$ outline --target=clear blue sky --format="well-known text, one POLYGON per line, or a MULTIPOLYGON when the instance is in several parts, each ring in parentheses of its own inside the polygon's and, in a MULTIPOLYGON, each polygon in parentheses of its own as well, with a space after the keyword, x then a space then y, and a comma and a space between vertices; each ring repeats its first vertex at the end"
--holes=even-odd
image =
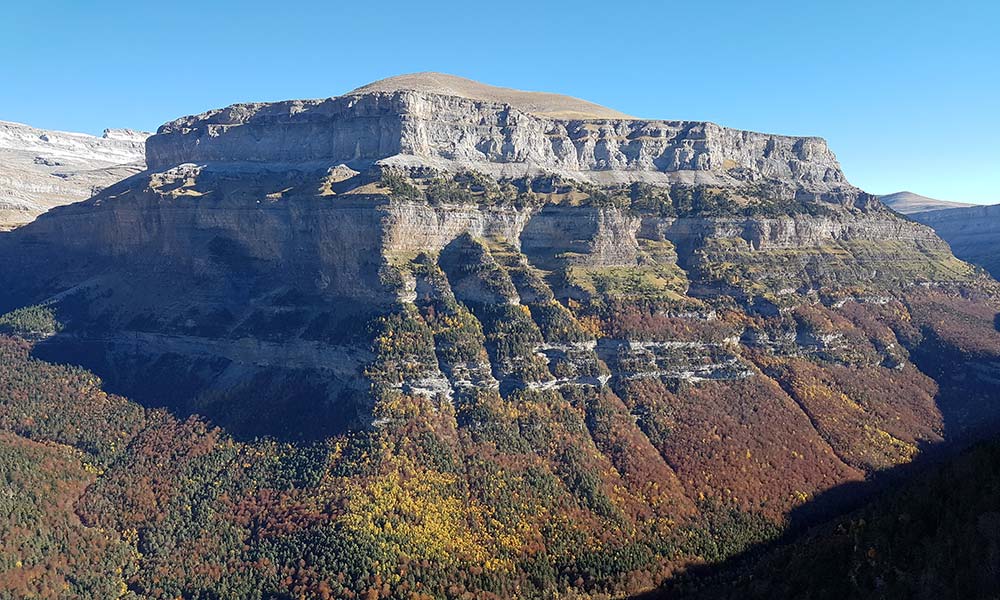
POLYGON ((504 86, 557 92, 582 97, 641 117, 710 120, 724 125, 769 132, 827 137, 852 182, 876 194, 906 189, 941 199, 1000 203, 1000 3, 995 0, 907 1, 856 0, 624 2, 590 1, 435 2, 382 0, 193 1, 5 0, 0 10, 0 118, 47 128, 99 133, 105 126, 151 129, 172 118, 242 101, 334 96, 373 80, 410 71, 442 71, 504 86))

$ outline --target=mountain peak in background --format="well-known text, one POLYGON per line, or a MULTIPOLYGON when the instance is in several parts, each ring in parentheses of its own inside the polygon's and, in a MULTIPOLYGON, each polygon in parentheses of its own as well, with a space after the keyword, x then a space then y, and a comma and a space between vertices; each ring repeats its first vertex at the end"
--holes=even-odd
POLYGON ((549 118, 570 119, 632 119, 636 118, 615 110, 587 101, 568 96, 544 92, 525 91, 494 86, 448 74, 432 72, 423 72, 389 77, 357 88, 345 95, 358 95, 380 92, 410 91, 436 94, 486 102, 507 104, 523 112, 549 118))
POLYGON ((0 121, 0 230, 28 223, 51 207, 84 200, 94 195, 107 186, 144 169, 145 139, 151 134, 127 129, 106 129, 102 137, 85 134, 40 129, 20 123, 0 121))
POLYGON ((975 204, 942 200, 931 198, 907 191, 901 191, 895 193, 879 196, 879 200, 885 205, 902 214, 911 214, 942 209, 976 206, 975 204))

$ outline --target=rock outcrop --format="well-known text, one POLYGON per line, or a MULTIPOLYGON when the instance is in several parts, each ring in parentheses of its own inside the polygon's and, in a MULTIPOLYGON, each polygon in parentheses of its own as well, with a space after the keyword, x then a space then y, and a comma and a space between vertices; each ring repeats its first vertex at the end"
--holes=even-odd
MULTIPOLYGON (((639 120, 575 99, 495 88, 445 76, 425 74, 385 80, 329 100, 240 105, 170 122, 147 140, 149 171, 106 188, 88 201, 61 207, 4 238, 3 308, 39 301, 61 305, 70 325, 45 346, 96 360, 98 370, 120 374, 121 384, 142 387, 146 366, 170 359, 194 384, 184 393, 194 398, 227 396, 261 371, 279 383, 305 376, 320 383, 328 411, 347 404, 364 425, 367 381, 387 380, 395 390, 460 399, 478 388, 502 393, 583 385, 622 388, 637 380, 732 381, 755 377, 740 345, 772 334, 712 325, 717 311, 737 309, 756 318, 777 318, 804 302, 896 294, 914 285, 962 284, 976 276, 928 227, 901 218, 847 182, 824 141, 736 131, 708 123, 639 120), (420 330, 414 309, 468 324, 458 339, 434 340, 405 368, 368 348, 366 323, 392 313, 420 330), (666 325, 677 334, 649 333, 666 325), (323 356, 342 358, 325 366, 323 356)), ((125 158, 142 135, 108 133, 103 144, 82 138, 93 160, 125 158)), ((817 352, 817 340, 840 338, 791 330, 788 354, 817 352)), ((899 363, 899 358, 874 349, 864 364, 899 363)), ((51 136, 37 144, 74 147, 51 136)))
POLYGON ((983 267, 995 277, 1000 277, 1000 259, 997 252, 1000 247, 1000 205, 987 206, 938 200, 907 192, 901 192, 879 197, 879 200, 894 210, 932 228, 936 234, 946 241, 955 255, 963 260, 983 267))
POLYGON ((814 193, 849 187, 832 152, 821 138, 781 136, 729 129, 711 123, 636 119, 574 99, 553 95, 505 90, 437 74, 388 79, 327 100, 242 104, 166 123, 148 142, 149 168, 161 170, 183 163, 250 163, 279 170, 292 163, 302 168, 343 163, 361 170, 374 164, 430 167, 453 170, 472 169, 498 176, 516 176, 545 172, 602 184, 639 181, 723 185, 781 179, 814 193))
POLYGON ((102 137, 37 129, 26 125, 0 121, 0 230, 26 224, 51 207, 86 200, 108 185, 144 170, 145 139, 151 134, 123 129, 106 129, 102 137))
POLYGON ((989 205, 924 211, 908 215, 913 219, 934 229, 935 233, 948 242, 955 255, 963 260, 983 267, 995 277, 1000 277, 1000 205, 989 205))

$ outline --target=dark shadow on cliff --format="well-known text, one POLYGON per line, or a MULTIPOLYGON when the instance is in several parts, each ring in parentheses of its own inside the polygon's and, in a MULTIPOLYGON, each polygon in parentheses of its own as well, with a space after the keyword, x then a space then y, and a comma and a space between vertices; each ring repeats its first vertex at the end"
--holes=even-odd
POLYGON ((359 391, 309 369, 264 368, 238 364, 223 358, 192 357, 173 353, 166 353, 155 356, 109 349, 103 341, 62 338, 37 344, 32 353, 34 357, 49 362, 79 366, 101 376, 104 391, 124 396, 148 408, 163 408, 182 420, 194 416, 204 417, 236 439, 245 441, 264 436, 288 442, 311 442, 337 435, 357 425, 362 417, 363 410, 359 391))
POLYGON ((938 385, 935 403, 942 415, 945 438, 966 443, 992 437, 1000 428, 1000 356, 968 354, 945 342, 931 328, 923 328, 921 343, 909 348, 910 359, 920 371, 934 380, 938 385))
POLYGON ((37 342, 31 354, 43 361, 80 366, 101 377, 104 390, 126 397, 146 407, 166 409, 182 420, 194 415, 204 417, 240 441, 265 436, 287 442, 309 442, 335 436, 370 421, 366 387, 359 371, 337 360, 343 347, 367 347, 363 336, 367 318, 354 307, 327 301, 323 304, 287 292, 276 297, 280 312, 238 308, 246 301, 246 293, 233 290, 231 307, 197 311, 190 307, 173 318, 163 318, 163 314, 126 313, 128 321, 123 324, 115 303, 133 304, 129 289, 107 282, 106 286, 68 296, 52 306, 59 322, 67 325, 62 333, 37 342), (292 318, 300 312, 309 318, 292 318))
MULTIPOLYGON (((36 344, 33 355, 44 361, 81 366, 100 376, 107 391, 125 396, 146 407, 167 409, 181 419, 200 414, 239 440, 265 436, 292 442, 320 440, 364 423, 368 409, 356 378, 323 356, 322 349, 346 345, 368 347, 352 338, 366 322, 357 304, 316 297, 298 298, 286 290, 315 289, 299 282, 314 282, 316 275, 298 265, 277 265, 253 258, 242 245, 214 229, 201 229, 191 253, 202 265, 201 271, 175 264, 153 247, 142 247, 143 259, 133 263, 83 251, 70 253, 55 242, 45 226, 59 214, 79 209, 73 205, 54 209, 33 223, 0 236, 0 314, 23 307, 43 305, 52 310, 63 331, 36 344), (282 354, 285 339, 300 343, 314 358, 305 366, 282 354), (223 356, 212 356, 214 343, 227 345, 223 356), (204 344, 207 350, 186 351, 204 344)), ((134 184, 141 175, 119 183, 88 202, 97 202, 134 184)))

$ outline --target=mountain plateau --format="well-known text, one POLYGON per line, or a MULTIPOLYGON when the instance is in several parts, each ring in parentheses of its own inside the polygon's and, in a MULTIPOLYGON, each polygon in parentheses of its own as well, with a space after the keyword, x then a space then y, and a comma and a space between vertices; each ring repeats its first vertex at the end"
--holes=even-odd
MULTIPOLYGON (((551 597, 559 593, 596 597, 641 592, 697 562, 723 560, 763 539, 844 510, 912 462, 949 452, 995 432, 1000 421, 999 284, 956 256, 930 227, 900 216, 848 181, 824 140, 735 130, 710 123, 638 119, 573 98, 496 88, 442 74, 416 74, 381 81, 326 100, 241 104, 171 121, 145 142, 148 169, 0 237, 0 327, 12 335, 0 347, 15 373, 35 369, 45 377, 17 378, 16 398, 38 397, 86 424, 100 405, 104 421, 83 432, 29 403, 4 405, 0 420, 19 437, 73 445, 102 471, 74 500, 85 525, 114 533, 108 570, 139 597, 277 597, 314 596, 551 597)), ((49 450, 12 442, 23 453, 49 450)))

